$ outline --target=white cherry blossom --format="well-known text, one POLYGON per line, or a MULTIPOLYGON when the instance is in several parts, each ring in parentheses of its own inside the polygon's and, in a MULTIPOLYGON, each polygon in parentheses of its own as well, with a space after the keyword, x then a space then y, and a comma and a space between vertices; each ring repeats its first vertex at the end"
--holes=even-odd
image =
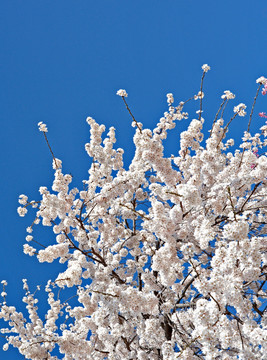
MULTIPOLYGON (((176 107, 172 93, 167 94, 168 109, 151 131, 133 118, 135 153, 129 166, 124 166, 123 149, 115 148, 116 140, 115 128, 111 127, 105 135, 106 128, 89 116, 86 121, 90 127, 89 141, 84 147, 91 160, 88 175, 79 189, 72 186, 72 175, 64 173, 62 162, 53 155, 54 183, 39 188, 40 198, 35 201, 22 194, 19 198, 18 214, 23 217, 32 208, 23 250, 25 254, 36 257, 39 262, 51 263, 57 261, 61 264, 60 272, 44 286, 31 289, 23 279, 25 313, 20 312, 8 302, 7 281, 2 281, 0 313, 3 351, 8 351, 12 345, 25 359, 108 360, 143 360, 246 359, 265 360, 267 351, 266 275, 267 263, 267 218, 267 186, 266 125, 259 124, 259 133, 245 132, 239 148, 233 148, 234 140, 226 137, 230 123, 237 115, 245 116, 246 105, 242 103, 234 107, 235 115, 229 120, 224 114, 224 107, 235 96, 227 89, 222 96, 223 102, 212 123, 207 122, 211 129, 207 134, 202 113, 206 105, 202 81, 201 89, 193 99, 200 101, 197 119, 192 118, 183 110, 188 101, 180 101, 176 107), (186 123, 171 157, 164 154, 164 141, 178 120, 186 123), (36 292, 43 288, 47 294, 48 308, 44 317, 39 309, 36 292), (36 227, 44 225, 50 233, 46 240, 37 239, 36 227)), ((46 125, 41 122, 37 124, 48 142, 46 125)), ((127 93, 121 89, 117 93, 130 111, 125 99, 127 93)), ((210 67, 204 63, 202 79, 210 67)), ((257 82, 265 85, 265 78, 261 77, 257 82)))

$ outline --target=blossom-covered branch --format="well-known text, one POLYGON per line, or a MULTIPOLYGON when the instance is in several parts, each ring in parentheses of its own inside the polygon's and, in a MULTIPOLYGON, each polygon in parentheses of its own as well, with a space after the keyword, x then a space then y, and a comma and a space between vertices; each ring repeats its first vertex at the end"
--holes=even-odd
POLYGON ((262 125, 258 133, 250 135, 249 130, 260 89, 265 95, 267 82, 263 76, 256 81, 259 85, 240 147, 233 149, 234 139, 224 139, 234 118, 246 116, 246 104, 233 104, 233 117, 223 119, 226 107, 236 98, 229 90, 225 91, 208 136, 203 133, 204 78, 210 68, 206 63, 202 68, 203 72, 200 91, 187 101, 181 101, 176 106, 173 94, 167 94, 168 109, 153 130, 146 129, 134 117, 125 99, 129 95, 122 89, 116 93, 122 98, 133 120, 135 153, 128 169, 123 165, 123 149, 113 147, 116 142, 115 129, 111 127, 103 141, 104 125, 100 125, 91 117, 86 118, 90 128, 90 140, 84 148, 92 160, 88 178, 84 180, 81 189, 71 188, 72 176, 63 172, 61 161, 55 157, 48 140, 46 124, 39 123, 39 130, 43 132, 53 158, 54 179, 51 190, 40 186, 40 199, 29 201, 26 195, 20 195, 18 213, 23 217, 31 206, 35 213, 33 223, 28 226, 24 253, 37 257, 38 261, 52 263, 58 259, 63 271, 54 279, 49 279, 46 286, 49 308, 44 319, 38 315, 36 294, 30 291, 27 281, 23 279, 27 315, 21 313, 7 303, 7 284, 4 280, 0 316, 8 325, 1 330, 6 339, 4 351, 12 344, 26 359, 109 360, 233 359, 266 359, 267 347, 267 285, 267 240, 266 236, 267 214, 267 159, 265 149, 267 142, 267 124, 262 125), (182 109, 193 99, 200 102, 196 118, 192 117, 180 137, 180 145, 171 157, 164 156, 164 141, 179 120, 186 122, 190 115, 182 109), (35 239, 34 228, 41 225, 51 227, 54 237, 41 244, 35 239), (63 299, 66 287, 72 294, 68 301, 63 299))

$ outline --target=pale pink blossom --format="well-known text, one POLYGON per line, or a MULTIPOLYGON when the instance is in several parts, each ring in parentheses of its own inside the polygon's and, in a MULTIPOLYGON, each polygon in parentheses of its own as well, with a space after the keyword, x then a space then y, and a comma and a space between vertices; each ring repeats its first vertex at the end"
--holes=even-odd
MULTIPOLYGON (((170 92, 167 96, 167 109, 152 129, 146 129, 142 123, 133 121, 135 154, 124 166, 124 151, 116 146, 116 133, 112 126, 105 135, 105 126, 97 123, 91 116, 87 118, 90 134, 85 149, 90 158, 88 173, 79 189, 72 186, 72 176, 63 172, 61 161, 53 157, 54 178, 51 184, 39 187, 39 199, 30 201, 26 195, 19 196, 18 214, 23 217, 31 207, 32 217, 29 221, 23 252, 41 263, 59 263, 59 268, 43 288, 47 296, 47 306, 38 311, 39 285, 33 289, 23 280, 25 310, 19 311, 13 306, 7 305, 7 281, 2 281, 0 316, 4 343, 3 350, 7 351, 11 345, 25 358, 38 360, 59 358, 83 360, 124 359, 148 360, 231 359, 265 360, 267 351, 265 303, 266 295, 265 281, 267 262, 266 249, 267 185, 266 181, 267 167, 267 123, 255 133, 245 131, 237 147, 226 132, 231 130, 230 122, 238 115, 244 117, 246 106, 243 102, 234 108, 235 115, 229 119, 226 112, 217 114, 213 121, 205 123, 202 113, 208 113, 205 108, 198 112, 199 118, 195 119, 184 111, 185 101, 178 102, 177 108, 173 106, 173 96, 170 92), (177 121, 184 120, 184 126, 177 136, 177 146, 170 156, 165 147, 170 131, 175 128, 177 121), (37 226, 49 226, 44 236, 41 231, 35 232, 37 226), (205 133, 210 124, 211 130, 205 133)), ((224 106, 235 96, 227 89, 222 96, 224 106)), ((266 79, 262 77, 256 82, 265 86, 266 79)), ((121 89, 117 94, 125 98, 128 94, 121 89)), ((199 91, 195 99, 204 97, 203 91, 199 91)), ((46 126, 40 122, 40 130, 45 132, 46 126)), ((206 72, 210 69, 206 63, 202 69, 206 72)))

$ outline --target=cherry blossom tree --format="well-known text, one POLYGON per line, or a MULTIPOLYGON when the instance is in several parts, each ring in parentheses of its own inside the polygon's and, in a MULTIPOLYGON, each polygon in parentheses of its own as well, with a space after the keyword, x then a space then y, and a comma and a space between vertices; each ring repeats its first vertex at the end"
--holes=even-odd
POLYGON ((255 136, 249 132, 257 97, 267 92, 267 79, 261 76, 257 81, 258 87, 248 119, 248 127, 238 148, 233 149, 234 141, 226 138, 230 123, 238 116, 246 117, 246 106, 242 103, 233 107, 233 117, 224 120, 225 108, 236 96, 229 91, 225 91, 219 108, 204 141, 203 124, 203 80, 210 66, 204 64, 200 91, 190 99, 175 106, 173 94, 167 94, 168 111, 160 119, 153 131, 146 129, 134 117, 126 101, 126 90, 116 92, 122 99, 133 120, 135 153, 128 169, 124 168, 122 148, 115 149, 115 130, 112 126, 102 141, 105 125, 100 125, 91 117, 86 118, 90 128, 90 142, 84 146, 92 160, 88 179, 84 180, 81 190, 71 187, 72 176, 63 173, 61 161, 55 157, 48 141, 46 124, 39 123, 39 130, 43 133, 53 157, 54 180, 51 191, 46 187, 40 187, 40 200, 29 200, 26 195, 20 195, 18 213, 23 217, 31 206, 36 213, 32 223, 27 229, 24 253, 48 263, 58 260, 66 268, 54 279, 48 280, 46 287, 49 309, 43 320, 38 314, 36 295, 24 279, 26 314, 7 304, 6 281, 2 281, 3 287, 0 317, 8 324, 1 330, 6 339, 4 351, 12 344, 26 359, 109 360, 129 359, 134 360, 181 359, 267 359, 267 314, 266 307, 267 255, 266 220, 267 212, 267 157, 264 149, 267 144, 267 124, 263 125, 255 136), (200 101, 197 115, 180 135, 180 146, 176 155, 165 157, 163 142, 177 121, 186 121, 190 115, 184 111, 187 101, 200 101), (37 224, 52 227, 54 235, 54 243, 38 245, 33 235, 37 224), (61 300, 61 294, 68 289, 74 295, 67 301, 61 300))

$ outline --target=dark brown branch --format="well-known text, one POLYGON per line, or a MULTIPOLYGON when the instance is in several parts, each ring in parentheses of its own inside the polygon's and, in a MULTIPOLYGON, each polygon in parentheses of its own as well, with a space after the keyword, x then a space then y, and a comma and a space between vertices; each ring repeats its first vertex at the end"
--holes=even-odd
POLYGON ((122 96, 122 98, 128 111, 136 125, 140 132, 141 134, 142 132, 142 130, 139 125, 132 113, 126 101, 124 96, 122 96))
POLYGON ((57 164, 56 159, 53 152, 48 140, 48 139, 45 132, 43 132, 46 142, 52 155, 55 165, 56 169, 57 168, 57 164))
POLYGON ((176 304, 179 304, 180 302, 184 297, 186 293, 186 292, 191 285, 197 277, 199 275, 194 275, 196 276, 193 276, 191 280, 188 283, 183 290, 181 295, 179 299, 177 300, 176 304))
POLYGON ((237 316, 233 314, 226 308, 225 307, 225 311, 224 314, 227 315, 231 316, 232 317, 236 320, 241 324, 243 325, 243 321, 237 316))
POLYGON ((261 183, 262 182, 260 182, 256 184, 250 194, 247 198, 239 211, 240 212, 242 212, 244 208, 244 207, 250 199, 255 192, 258 187, 261 183))

